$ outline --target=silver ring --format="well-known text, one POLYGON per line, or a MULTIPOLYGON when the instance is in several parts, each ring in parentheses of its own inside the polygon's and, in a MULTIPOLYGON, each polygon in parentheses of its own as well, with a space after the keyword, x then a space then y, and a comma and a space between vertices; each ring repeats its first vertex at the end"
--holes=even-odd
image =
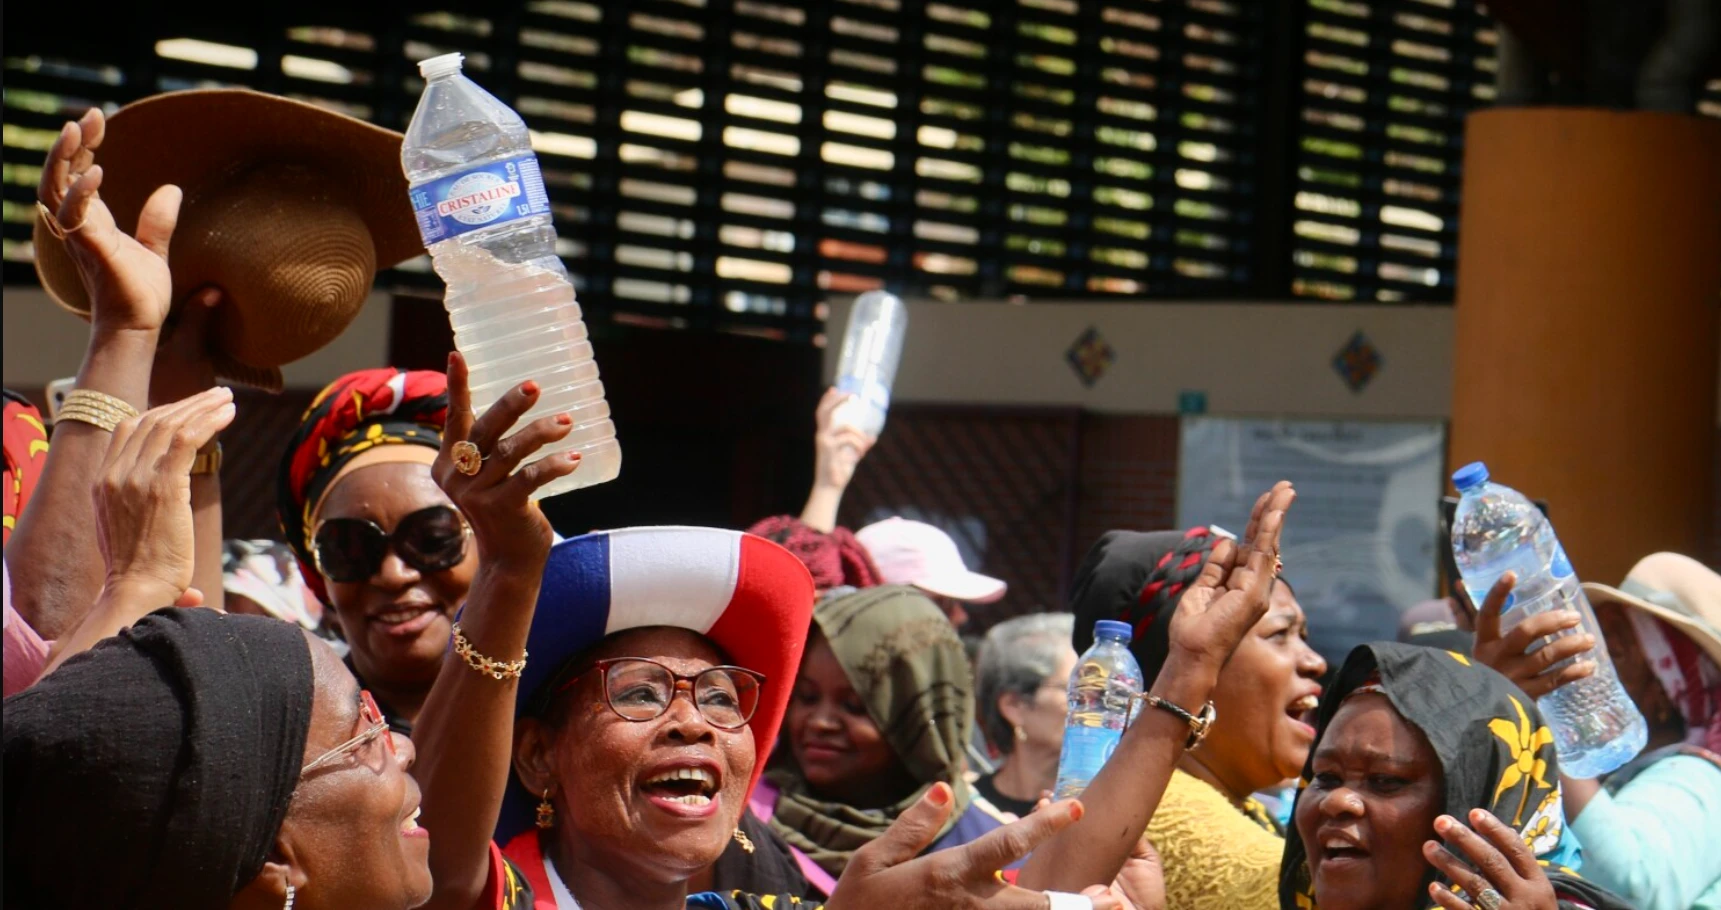
POLYGON ((1479 907, 1483 910, 1498 910, 1502 904, 1503 897, 1499 891, 1491 887, 1482 889, 1476 896, 1479 907))

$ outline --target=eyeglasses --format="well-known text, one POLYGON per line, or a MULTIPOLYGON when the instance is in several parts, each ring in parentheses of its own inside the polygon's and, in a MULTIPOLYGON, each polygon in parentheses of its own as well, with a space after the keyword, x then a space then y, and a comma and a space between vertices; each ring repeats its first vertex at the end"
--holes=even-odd
POLYGON ((665 714, 677 692, 688 692, 692 703, 707 722, 720 729, 735 730, 747 725, 757 708, 765 676, 750 670, 731 666, 712 667, 690 676, 677 674, 668 667, 655 661, 641 658, 621 658, 597 661, 591 668, 575 676, 558 688, 558 692, 567 690, 594 671, 601 674, 606 705, 618 716, 633 722, 650 721, 665 714))
POLYGON ((396 759, 396 751, 389 725, 381 710, 368 690, 360 690, 360 719, 365 728, 362 732, 328 751, 301 768, 301 778, 319 768, 336 762, 346 754, 363 748, 380 736, 384 738, 390 760, 396 759))
POLYGON ((461 514, 451 506, 437 505, 414 512, 401 519, 391 535, 369 519, 333 518, 320 523, 313 536, 312 554, 317 570, 332 583, 355 583, 367 581, 378 573, 390 545, 405 563, 421 573, 430 574, 453 568, 464 559, 469 528, 461 514))

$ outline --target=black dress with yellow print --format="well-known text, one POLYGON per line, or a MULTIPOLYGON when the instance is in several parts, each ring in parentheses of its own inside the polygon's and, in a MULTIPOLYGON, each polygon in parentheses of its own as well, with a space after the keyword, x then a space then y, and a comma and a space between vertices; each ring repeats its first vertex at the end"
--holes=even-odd
MULTIPOLYGON (((1321 701, 1311 760, 1344 698, 1365 686, 1386 696, 1399 715, 1427 739, 1441 764, 1445 783, 1443 813, 1462 820, 1473 808, 1484 808, 1518 832, 1545 868, 1562 908, 1590 907, 1596 910, 1630 910, 1630 905, 1560 864, 1567 843, 1553 735, 1530 699, 1505 677, 1457 652, 1395 642, 1360 645, 1348 656, 1331 693, 1321 701)), ((1280 888, 1281 910, 1318 910, 1306 850, 1294 825, 1288 832, 1280 888)), ((1423 888, 1438 878, 1431 866, 1423 888)), ((1299 791, 1311 774, 1306 764, 1299 791)))

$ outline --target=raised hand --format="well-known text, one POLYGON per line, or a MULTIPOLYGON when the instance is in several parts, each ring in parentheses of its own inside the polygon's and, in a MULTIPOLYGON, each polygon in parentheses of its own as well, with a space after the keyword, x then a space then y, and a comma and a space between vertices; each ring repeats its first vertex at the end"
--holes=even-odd
MULTIPOLYGON (((925 856, 919 855, 933 842, 952 809, 953 796, 947 784, 935 784, 915 805, 904 811, 885 833, 857 851, 839 880, 825 910, 869 910, 881 907, 929 907, 1003 910, 1045 910, 1050 900, 1046 893, 1010 886, 1000 879, 997 871, 1032 851, 1037 845, 1079 820, 1084 811, 1077 801, 1058 803, 963 846, 925 856)), ((1123 910, 1124 906, 1115 896, 1105 892, 1091 897, 1095 910, 1123 910)))
POLYGON ((860 460, 864 458, 876 442, 875 438, 852 426, 834 423, 834 415, 839 407, 854 396, 832 387, 825 392, 816 411, 815 460, 815 484, 844 490, 849 485, 860 460))
MULTIPOLYGON (((1289 481, 1281 481, 1260 496, 1254 506, 1241 545, 1227 539, 1219 540, 1197 580, 1182 594, 1168 631, 1173 657, 1193 661, 1197 666, 1214 671, 1225 662, 1250 628, 1266 613, 1280 548, 1284 518, 1296 495, 1289 481)), ((1168 660, 1166 671, 1171 671, 1172 660, 1168 660)))
POLYGON ((1527 616, 1508 632, 1501 633, 1501 616, 1516 582, 1516 573, 1506 572, 1493 586, 1477 612, 1473 656, 1479 661, 1506 676, 1531 698, 1539 698, 1568 683, 1591 676, 1597 667, 1594 660, 1576 660, 1554 673, 1546 672, 1556 663, 1585 653, 1594 648, 1597 639, 1587 632, 1561 635, 1531 653, 1529 649, 1537 640, 1578 628, 1583 618, 1573 610, 1550 611, 1527 616))
POLYGON ((172 304, 172 281, 168 266, 168 248, 177 220, 182 194, 179 188, 168 184, 157 189, 141 208, 135 236, 126 236, 99 195, 104 171, 92 161, 106 129, 101 111, 92 107, 79 121, 67 123, 49 151, 37 192, 51 231, 63 237, 91 300, 93 325, 98 329, 156 331, 162 328, 172 304))
POLYGON ((521 463, 544 446, 564 438, 572 429, 572 417, 562 414, 536 419, 513 435, 503 438, 536 402, 541 388, 530 380, 512 389, 476 420, 472 411, 467 364, 459 353, 451 353, 448 362, 449 411, 442 446, 432 468, 433 476, 472 526, 481 571, 504 567, 536 577, 541 573, 553 541, 553 528, 530 495, 541 487, 578 469, 579 453, 544 458, 520 468, 521 463), (482 460, 475 474, 460 471, 456 448, 465 443, 475 446, 482 460))
POLYGON ((236 413, 230 390, 216 387, 194 397, 149 410, 139 417, 122 422, 115 430, 95 489, 97 538, 106 567, 105 589, 130 588, 153 608, 168 605, 201 606, 202 593, 191 587, 194 565, 194 533, 189 472, 199 450, 232 421, 236 413))
POLYGON ((1449 816, 1441 815, 1434 821, 1434 828, 1447 846, 1432 840, 1424 842, 1423 852, 1428 861, 1465 892, 1466 897, 1460 897, 1449 888, 1437 882, 1429 885, 1430 895, 1439 906, 1451 910, 1471 910, 1479 906, 1495 910, 1555 910, 1557 903, 1554 889, 1534 856, 1516 832, 1485 810, 1475 809, 1469 815, 1474 831, 1449 816), (1454 854, 1452 848, 1470 859, 1469 865, 1454 854), (1484 895, 1492 891, 1492 899, 1484 895))

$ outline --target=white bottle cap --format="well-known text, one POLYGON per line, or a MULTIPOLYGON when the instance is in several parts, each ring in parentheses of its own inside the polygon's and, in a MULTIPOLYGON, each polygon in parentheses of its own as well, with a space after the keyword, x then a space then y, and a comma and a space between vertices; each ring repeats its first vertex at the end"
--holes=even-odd
POLYGON ((428 80, 461 72, 464 58, 461 53, 456 52, 441 55, 421 61, 417 64, 422 77, 428 80))

